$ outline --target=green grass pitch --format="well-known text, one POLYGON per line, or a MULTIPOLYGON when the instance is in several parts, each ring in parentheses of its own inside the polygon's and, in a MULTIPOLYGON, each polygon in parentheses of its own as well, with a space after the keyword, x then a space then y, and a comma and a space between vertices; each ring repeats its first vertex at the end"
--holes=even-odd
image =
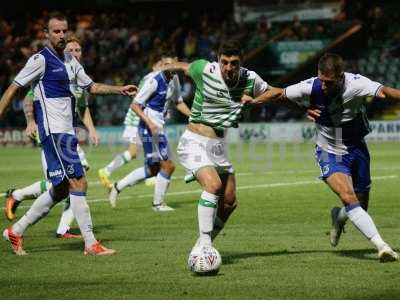
MULTIPOLYGON (((239 206, 215 244, 222 256, 223 264, 217 277, 193 277, 185 267, 188 254, 197 237, 197 203, 200 188, 197 183, 184 184, 181 178, 183 170, 178 167, 166 200, 176 211, 159 215, 151 210, 152 188, 142 185, 123 191, 117 209, 111 209, 107 199, 107 192, 98 183, 97 170, 111 159, 112 155, 124 148, 85 147, 91 167, 88 175, 90 186, 88 195, 97 238, 119 252, 113 257, 84 257, 82 240, 63 241, 55 239, 55 231, 63 205, 58 204, 47 217, 27 230, 25 237, 25 248, 29 255, 24 257, 13 256, 8 243, 1 241, 0 299, 244 299, 400 299, 400 263, 379 264, 376 252, 351 224, 347 224, 345 233, 338 247, 331 248, 326 234, 330 227, 329 208, 340 203, 322 182, 317 181, 319 171, 313 159, 313 145, 252 145, 231 146, 231 156, 237 175, 239 206)), ((396 249, 400 249, 400 226, 399 183, 400 155, 398 143, 370 144, 373 185, 371 193, 370 212, 384 238, 396 249)), ((42 177, 38 150, 29 148, 0 148, 0 191, 29 184, 42 177)), ((112 177, 116 179, 143 163, 141 158, 125 166, 112 177)), ((32 202, 27 200, 17 212, 20 217, 32 202)), ((2 229, 10 224, 2 217, 0 223, 2 229)))

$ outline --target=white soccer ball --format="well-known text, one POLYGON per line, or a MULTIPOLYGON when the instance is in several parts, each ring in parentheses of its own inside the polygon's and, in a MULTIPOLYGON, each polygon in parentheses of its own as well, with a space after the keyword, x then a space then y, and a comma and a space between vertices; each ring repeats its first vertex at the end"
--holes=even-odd
POLYGON ((191 252, 188 259, 188 267, 190 271, 197 275, 216 275, 218 272, 222 263, 221 255, 215 248, 211 246, 205 247, 195 247, 191 252))

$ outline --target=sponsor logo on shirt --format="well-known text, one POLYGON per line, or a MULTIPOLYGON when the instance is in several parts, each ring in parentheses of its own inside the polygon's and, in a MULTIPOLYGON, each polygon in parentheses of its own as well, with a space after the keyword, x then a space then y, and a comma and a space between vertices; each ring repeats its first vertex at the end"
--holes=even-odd
POLYGON ((64 70, 62 69, 64 68, 60 67, 56 69, 51 70, 53 71, 51 72, 61 72, 64 70))
POLYGON ((62 170, 60 169, 58 169, 54 171, 49 171, 49 175, 52 179, 52 177, 62 176, 63 174, 62 170))

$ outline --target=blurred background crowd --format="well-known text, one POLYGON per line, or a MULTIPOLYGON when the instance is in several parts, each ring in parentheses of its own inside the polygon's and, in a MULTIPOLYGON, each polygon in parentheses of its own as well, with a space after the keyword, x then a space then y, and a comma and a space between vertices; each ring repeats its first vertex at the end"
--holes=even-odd
MULTIPOLYGON (((355 0, 329 1, 256 1, 220 1, 216 4, 206 2, 194 4, 189 1, 119 1, 97 0, 96 10, 92 9, 91 1, 65 1, 63 12, 67 14, 71 32, 81 40, 83 48, 83 63, 87 72, 95 81, 112 84, 137 83, 150 69, 157 55, 164 50, 173 51, 180 60, 189 61, 199 58, 216 60, 216 51, 221 40, 228 38, 237 38, 243 43, 244 65, 257 72, 271 85, 284 86, 299 78, 304 79, 315 75, 315 56, 328 49, 341 54, 347 59, 349 71, 360 73, 388 85, 400 87, 400 26, 397 22, 400 3, 393 1, 359 1, 355 0)), ((17 0, 0 13, 0 93, 3 93, 30 56, 46 44, 43 30, 45 17, 52 8, 52 1, 38 1, 22 4, 17 0)), ((97 97, 90 101, 96 125, 100 126, 121 125, 131 100, 125 97, 97 97)), ((304 117, 304 112, 294 112, 267 105, 244 114, 245 122, 270 121, 293 121, 304 117)), ((22 108, 23 91, 14 102, 7 117, 0 123, 0 127, 24 127, 24 118, 22 108)), ((397 116, 398 106, 369 101, 369 115, 374 118, 392 118, 397 116)), ((190 106, 193 96, 193 83, 182 75, 182 92, 185 100, 190 106)), ((170 122, 185 122, 184 118, 172 111, 170 122)))

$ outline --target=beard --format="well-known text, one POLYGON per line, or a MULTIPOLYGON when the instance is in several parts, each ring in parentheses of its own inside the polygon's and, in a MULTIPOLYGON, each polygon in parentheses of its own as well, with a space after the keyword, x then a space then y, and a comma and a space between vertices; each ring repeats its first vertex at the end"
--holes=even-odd
POLYGON ((63 40, 62 40, 58 42, 54 47, 57 52, 62 52, 64 51, 66 46, 66 42, 63 40))

